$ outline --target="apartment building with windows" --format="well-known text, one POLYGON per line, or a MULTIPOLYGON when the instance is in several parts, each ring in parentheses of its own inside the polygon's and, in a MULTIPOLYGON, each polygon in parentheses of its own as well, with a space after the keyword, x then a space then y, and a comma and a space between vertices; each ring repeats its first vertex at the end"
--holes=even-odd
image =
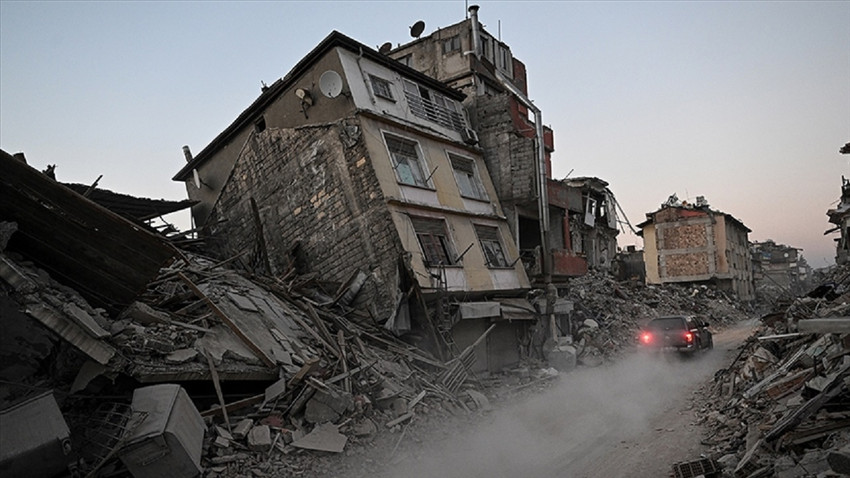
POLYGON ((531 289, 518 249, 478 146, 468 141, 472 134, 463 105, 464 94, 340 33, 332 32, 284 77, 264 89, 258 98, 194 158, 187 150, 187 163, 173 178, 185 182, 189 198, 198 201, 192 216, 208 242, 222 259, 244 254, 246 263, 277 276, 296 266, 301 273, 313 272, 323 279, 342 285, 358 273, 365 277, 355 304, 366 317, 400 333, 423 337, 437 356, 473 343, 492 323, 497 325, 477 352, 476 369, 498 370, 519 360, 518 341, 537 317, 524 295, 531 289))

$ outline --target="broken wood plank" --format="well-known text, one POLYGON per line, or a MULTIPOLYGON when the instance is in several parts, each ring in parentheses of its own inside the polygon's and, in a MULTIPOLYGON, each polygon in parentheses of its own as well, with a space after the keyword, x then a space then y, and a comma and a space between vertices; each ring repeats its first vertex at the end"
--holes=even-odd
POLYGON ((320 363, 320 359, 314 357, 306 361, 299 371, 289 380, 288 384, 290 387, 294 385, 303 380, 310 373, 319 368, 320 363))
POLYGON ((263 363, 270 367, 275 367, 275 362, 246 335, 240 329, 236 323, 226 314, 184 274, 178 271, 178 277, 185 282, 197 297, 205 301, 208 306, 219 319, 228 326, 231 330, 263 363))
POLYGON ((104 342, 92 337, 79 326, 51 308, 40 304, 27 307, 26 313, 51 330, 78 349, 90 358, 105 366, 116 353, 115 349, 104 342))
POLYGON ((231 428, 227 411, 226 404, 224 400, 219 377, 211 356, 204 350, 204 356, 205 356, 209 367, 212 380, 222 412, 223 416, 228 432, 231 432, 231 428))
POLYGON ((326 348, 334 357, 339 358, 337 350, 326 341, 311 327, 302 319, 296 314, 293 314, 291 317, 298 325, 316 340, 326 348))
POLYGON ((427 392, 426 390, 422 390, 416 397, 409 402, 408 407, 407 405, 408 410, 413 410, 414 407, 426 396, 427 392))
POLYGON ((351 393, 351 382, 350 377, 348 374, 348 370, 347 357, 345 345, 345 340, 343 330, 339 330, 337 335, 339 348, 340 348, 340 359, 345 377, 343 380, 343 388, 347 393, 351 393))
POLYGON ((348 371, 337 375, 325 381, 326 384, 332 384, 353 376, 363 370, 373 367, 378 361, 375 361, 367 365, 359 366, 348 371))
POLYGON ((410 419, 414 416, 415 416, 415 413, 411 412, 409 412, 389 422, 387 422, 385 426, 388 428, 392 428, 394 426, 410 419))
POLYGON ((265 396, 265 394, 259 394, 228 404, 224 408, 220 407, 212 408, 200 413, 202 417, 210 417, 222 415, 224 413, 231 413, 238 410, 261 403, 265 396))

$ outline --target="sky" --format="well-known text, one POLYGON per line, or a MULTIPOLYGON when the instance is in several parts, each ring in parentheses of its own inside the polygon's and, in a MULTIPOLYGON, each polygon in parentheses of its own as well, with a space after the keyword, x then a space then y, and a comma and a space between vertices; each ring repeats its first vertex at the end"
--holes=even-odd
MULTIPOLYGON (((543 112, 543 122, 554 129, 553 178, 592 176, 606 180, 632 225, 642 222, 672 194, 689 201, 704 195, 712 208, 731 215, 751 229, 751 241, 771 240, 801 249, 812 267, 834 263, 836 234, 823 235, 831 226, 825 212, 837 204, 850 159, 837 150, 850 140, 850 1, 758 2, 679 2, 479 1, 479 18, 489 32, 501 38, 528 69, 529 96, 543 112)), ((170 179, 185 163, 182 145, 198 153, 260 94, 260 87, 283 76, 333 29, 375 48, 388 41, 398 45, 410 41, 409 26, 422 19, 426 34, 464 19, 469 1, 157 2, 0 1, 0 148, 9 153, 24 152, 30 165, 39 169, 55 163, 59 181, 90 184, 101 175, 100 187, 135 196, 185 200, 185 186, 170 179)), ((619 244, 643 246, 640 238, 624 232, 619 244)), ((184 230, 190 227, 187 218, 171 219, 184 230)))

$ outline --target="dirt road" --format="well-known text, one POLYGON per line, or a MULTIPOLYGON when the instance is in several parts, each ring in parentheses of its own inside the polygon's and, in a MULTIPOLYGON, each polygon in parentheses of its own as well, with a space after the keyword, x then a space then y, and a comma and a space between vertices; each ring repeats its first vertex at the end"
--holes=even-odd
POLYGON ((715 350, 690 359, 680 359, 674 356, 657 357, 634 353, 609 366, 579 370, 561 377, 559 383, 543 394, 492 413, 484 423, 472 430, 466 430, 437 444, 431 441, 432 450, 425 455, 401 462, 386 477, 538 477, 603 478, 668 477, 673 463, 698 459, 705 448, 700 443, 702 431, 696 424, 692 401, 695 392, 734 357, 737 347, 751 332, 752 324, 744 323, 715 335, 715 350))

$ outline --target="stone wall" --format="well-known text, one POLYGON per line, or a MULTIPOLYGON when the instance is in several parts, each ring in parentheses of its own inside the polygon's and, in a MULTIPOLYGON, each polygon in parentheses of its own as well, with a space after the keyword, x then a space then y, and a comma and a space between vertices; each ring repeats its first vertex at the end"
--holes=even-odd
POLYGON ((211 228, 220 255, 226 258, 249 249, 256 265, 259 239, 252 199, 256 204, 272 274, 283 274, 290 261, 290 252, 296 243, 303 267, 299 272, 316 272, 322 280, 343 282, 358 268, 370 275, 358 298, 358 302, 369 303, 375 316, 385 317, 394 305, 396 266, 402 247, 375 175, 356 120, 349 119, 332 124, 288 129, 270 128, 252 136, 240 154, 231 176, 213 210, 211 228))

